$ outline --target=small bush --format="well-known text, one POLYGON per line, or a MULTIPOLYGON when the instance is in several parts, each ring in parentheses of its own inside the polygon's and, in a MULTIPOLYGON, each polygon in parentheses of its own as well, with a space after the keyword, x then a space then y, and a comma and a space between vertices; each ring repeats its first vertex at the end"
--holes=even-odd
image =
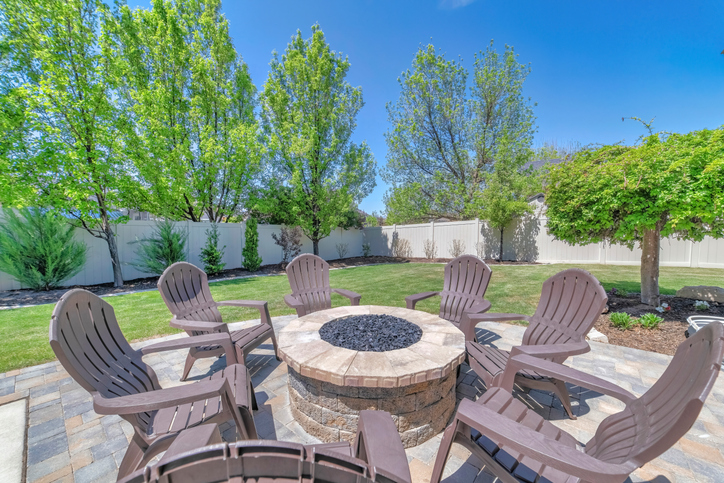
POLYGON ((695 310, 700 311, 705 311, 709 310, 710 306, 708 302, 704 301, 700 301, 698 300, 694 302, 694 306, 695 310))
POLYGON ((611 324, 616 328, 623 330, 627 330, 633 327, 633 321, 631 317, 628 313, 622 312, 611 313, 610 318, 611 324))
POLYGON ((61 283, 80 272, 86 261, 87 246, 83 243, 73 240, 73 226, 64 218, 56 214, 36 209, 24 209, 20 211, 21 218, 12 210, 4 210, 4 219, 0 227, 0 270, 7 273, 23 284, 35 290, 47 290, 58 287, 61 283))
POLYGON ((629 295, 629 293, 627 290, 623 289, 619 289, 615 287, 614 286, 611 290, 611 294, 616 295, 623 297, 625 297, 629 295))
POLYGON ((392 243, 392 251, 393 257, 400 258, 410 258, 412 255, 412 250, 410 242, 406 239, 402 239, 398 237, 394 237, 392 243))
POLYGON ((664 320, 664 319, 655 314, 651 313, 646 313, 640 317, 638 321, 641 326, 647 329, 656 329, 664 320))
POLYGON ((200 259, 204 265, 204 271, 209 275, 215 275, 221 272, 226 264, 222 262, 225 246, 220 249, 218 247, 218 236, 219 238, 218 225, 212 222, 210 230, 208 228, 205 232, 207 238, 205 246, 201 251, 200 259))
POLYGON ((371 244, 366 242, 362 244, 362 248, 363 256, 365 257, 369 257, 371 254, 371 244))
POLYGON ((282 264, 285 264, 300 254, 302 249, 302 231, 300 227, 296 226, 294 227, 282 227, 278 236, 274 233, 271 235, 275 243, 282 248, 282 264))
POLYGON ((436 244, 433 240, 426 239, 423 243, 423 249, 426 259, 432 259, 436 258, 437 254, 437 248, 436 244))
POLYGON ((156 223, 155 227, 150 237, 146 237, 131 243, 139 243, 139 247, 136 251, 138 262, 131 264, 144 273, 159 275, 167 268, 174 263, 186 260, 185 248, 188 236, 186 230, 180 229, 176 229, 173 222, 169 220, 164 220, 156 223))
POLYGON ((451 243, 449 250, 450 255, 454 258, 457 258, 465 253, 466 246, 464 241, 457 239, 453 239, 451 243))
POLYGON ((242 267, 251 272, 254 272, 258 270, 262 263, 262 259, 258 253, 259 238, 257 222, 254 218, 250 218, 246 221, 245 240, 245 244, 242 253, 243 258, 242 267))
POLYGON ((338 243, 340 244, 336 244, 336 248, 339 258, 340 259, 341 259, 345 258, 348 252, 348 244, 346 243, 338 243))
POLYGON ((483 242, 478 242, 475 247, 476 249, 477 258, 484 259, 485 255, 485 243, 483 242))

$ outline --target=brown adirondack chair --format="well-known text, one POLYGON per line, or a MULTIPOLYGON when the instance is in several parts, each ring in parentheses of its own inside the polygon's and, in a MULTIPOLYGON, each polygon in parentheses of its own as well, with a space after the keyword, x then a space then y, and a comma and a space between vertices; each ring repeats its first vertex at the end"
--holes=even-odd
MULTIPOLYGON (((238 361, 245 363, 247 354, 271 337, 277 360, 279 359, 276 340, 268 308, 267 301, 241 300, 215 302, 210 292, 207 274, 202 270, 192 264, 185 262, 177 262, 166 269, 159 279, 158 286, 161 296, 173 316, 170 323, 172 327, 183 329, 191 336, 220 332, 229 333, 236 349, 238 361), (261 322, 252 327, 230 332, 227 325, 223 323, 222 316, 217 307, 228 306, 254 308, 259 310, 261 322)), ((221 356, 225 351, 218 345, 190 347, 181 379, 185 381, 196 359, 221 356)))
POLYGON ((444 285, 442 291, 425 292, 405 297, 407 309, 415 309, 417 302, 437 295, 441 296, 439 316, 444 319, 450 321, 464 333, 467 341, 475 340, 475 327, 468 315, 486 312, 491 306, 490 302, 483 298, 489 284, 492 272, 488 265, 476 256, 464 255, 453 260, 446 265, 444 271, 444 285))
POLYGON ((236 355, 228 334, 210 334, 161 342, 134 351, 120 331, 112 306, 97 296, 83 289, 69 290, 56 305, 50 323, 50 345, 63 366, 73 379, 93 396, 94 410, 101 415, 119 415, 133 425, 134 435, 120 467, 119 476, 125 476, 152 459, 160 452, 166 450, 178 433, 187 428, 203 424, 233 420, 240 435, 243 439, 257 438, 251 409, 256 403, 247 369, 242 364, 234 364, 236 355), (141 359, 144 354, 210 344, 218 345, 226 351, 228 367, 195 384, 162 389, 154 370, 141 359))
POLYGON ((290 307, 295 309, 299 317, 318 311, 331 308, 331 292, 336 293, 348 298, 353 306, 360 304, 361 295, 348 290, 331 288, 329 277, 329 264, 321 258, 312 254, 302 254, 293 259, 286 268, 287 277, 293 294, 284 296, 285 303, 290 307))
POLYGON ((380 411, 361 411, 358 430, 354 447, 346 442, 303 446, 299 444, 269 440, 263 441, 240 441, 230 444, 222 443, 217 427, 209 425, 188 430, 181 434, 158 463, 147 467, 124 479, 122 483, 181 482, 195 483, 228 482, 279 482, 356 483, 411 483, 411 477, 404 449, 390 414, 380 411))
MULTIPOLYGON (((568 357, 588 352, 590 347, 585 339, 587 333, 598 319, 607 302, 607 297, 605 291, 597 279, 587 271, 579 269, 567 269, 551 277, 544 282, 540 299, 535 314, 530 317, 518 314, 495 313, 473 314, 468 316, 474 323, 488 321, 524 320, 530 323, 524 334, 521 346, 514 347, 510 352, 472 342, 466 342, 468 359, 472 368, 485 383, 488 388, 499 385, 498 380, 502 375, 510 356, 523 353, 559 363, 563 363, 568 357)), ((576 419, 572 411, 569 394, 564 381, 542 375, 533 370, 524 370, 516 375, 516 383, 523 387, 550 391, 559 397, 570 419, 576 419)))
POLYGON ((489 470, 505 483, 534 482, 623 482, 633 471, 662 454, 676 443, 694 424, 719 373, 724 352, 724 325, 713 322, 680 345, 664 374, 645 394, 638 398, 611 383, 559 364, 523 354, 512 357, 501 386, 490 389, 476 402, 463 399, 451 425, 445 430, 430 483, 439 483, 452 442, 460 443, 481 459, 489 470), (577 440, 544 419, 510 394, 517 370, 533 370, 557 378, 573 381, 579 385, 616 398, 626 403, 624 410, 603 420, 592 439, 582 449, 577 440))

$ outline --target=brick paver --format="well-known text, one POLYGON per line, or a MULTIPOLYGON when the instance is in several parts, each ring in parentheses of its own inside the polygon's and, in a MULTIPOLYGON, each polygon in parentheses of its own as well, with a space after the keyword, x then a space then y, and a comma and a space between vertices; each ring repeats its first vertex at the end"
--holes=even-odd
MULTIPOLYGON (((53 362, 0 374, 0 404, 24 398, 28 399, 26 482, 96 482, 115 481, 117 470, 132 433, 131 425, 116 416, 98 416, 93 410, 90 395, 72 380, 57 362, 53 362)), ((724 482, 724 379, 720 378, 692 430, 670 450, 632 475, 631 481, 682 482, 724 482)), ((259 437, 304 443, 318 442, 295 421, 290 410, 286 365, 275 360, 270 343, 254 351, 247 359, 260 408, 254 415, 259 437)), ((671 358, 663 355, 594 342, 590 353, 569 359, 570 366, 601 376, 637 394, 644 392, 663 372, 671 358)), ((579 419, 572 421, 567 418, 559 401, 548 393, 536 391, 516 395, 542 415, 584 442, 592 437, 599 423, 607 416, 621 409, 622 404, 614 399, 571 386, 573 409, 579 419)), ((454 445, 444 474, 446 482, 485 483, 494 481, 493 477, 481 468, 482 464, 459 445, 454 445)), ((441 439, 440 434, 425 443, 407 450, 413 481, 423 483, 428 481, 441 439)), ((174 351, 147 356, 144 360, 154 367, 163 387, 178 386, 186 351, 174 351)), ((478 337, 505 350, 520 342, 524 327, 486 322, 478 326, 478 337)), ((467 365, 463 365, 457 384, 458 400, 465 397, 474 399, 485 391, 484 387, 467 365)), ((199 380, 223 366, 224 360, 201 359, 195 365, 188 380, 199 380)), ((225 439, 234 440, 235 428, 226 422, 221 428, 225 439)), ((277 331, 296 317, 275 317, 273 323, 277 331)), ((147 342, 133 344, 138 347, 147 342)))

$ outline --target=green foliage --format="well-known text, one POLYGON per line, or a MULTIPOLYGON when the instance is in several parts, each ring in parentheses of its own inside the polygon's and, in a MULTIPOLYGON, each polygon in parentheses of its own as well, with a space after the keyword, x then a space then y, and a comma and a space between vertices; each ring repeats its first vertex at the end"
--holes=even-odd
MULTIPOLYGON (((498 54, 491 45, 475 57, 472 85, 468 91, 467 82, 469 74, 460 61, 449 61, 430 44, 419 49, 413 60, 412 69, 403 72, 399 80, 401 91, 397 104, 387 104, 388 118, 393 128, 385 134, 388 148, 388 165, 380 174, 392 187, 385 196, 389 223, 425 222, 432 218, 443 217, 454 219, 472 218, 480 215, 483 200, 480 195, 488 184, 497 181, 489 178, 495 164, 505 162, 508 171, 518 168, 530 158, 535 121, 530 101, 522 96, 522 87, 530 68, 518 63, 513 48, 506 46, 504 54, 498 54)), ((499 175, 496 190, 502 185, 514 188, 518 185, 499 175)))
POLYGON ((224 268, 226 264, 222 262, 225 246, 219 249, 218 244, 218 239, 219 235, 217 223, 212 223, 211 228, 206 230, 205 233, 207 238, 205 246, 201 251, 200 258, 204 266, 204 271, 209 275, 215 275, 221 272, 224 268))
POLYGON ((4 218, 0 224, 0 270, 9 274, 21 283, 35 290, 48 290, 60 286, 62 282, 79 273, 86 261, 87 245, 73 239, 73 228, 66 219, 52 212, 36 209, 20 209, 21 218, 12 210, 4 209, 4 218))
POLYGON ((709 310, 710 306, 708 302, 698 300, 693 303, 695 310, 700 311, 705 311, 709 310))
POLYGON ((172 220, 164 220, 156 223, 154 230, 150 237, 145 237, 132 243, 139 243, 139 248, 135 251, 139 261, 133 264, 137 269, 145 273, 160 275, 167 268, 174 263, 186 260, 186 245, 188 234, 186 230, 182 229, 176 229, 172 220))
POLYGON ((366 242, 362 244, 362 247, 363 257, 369 257, 371 254, 371 244, 366 242))
POLYGON ((379 226, 378 224, 378 220, 376 216, 372 214, 369 214, 365 217, 364 226, 369 227, 374 227, 379 226))
POLYGON ((134 207, 141 192, 140 186, 126 162, 123 133, 131 128, 124 111, 114 102, 118 80, 118 57, 110 55, 100 45, 101 19, 108 17, 108 8, 101 0, 0 0, 0 41, 2 48, 0 67, 3 86, 0 126, 11 129, 0 145, 0 202, 7 206, 38 206, 49 207, 73 217, 79 225, 95 236, 106 240, 111 256, 116 287, 122 285, 123 279, 112 224, 125 221, 123 217, 111 217, 111 210, 120 207, 134 207))
POLYGON ((612 325, 617 328, 621 330, 627 330, 633 328, 633 321, 631 317, 628 313, 622 312, 616 312, 609 315, 609 317, 612 325))
POLYGON ((655 329, 665 320, 653 313, 646 313, 639 318, 638 321, 641 326, 647 329, 655 329))
POLYGON ((287 224, 300 226, 306 236, 312 240, 315 254, 318 254, 318 241, 349 220, 348 212, 352 206, 362 200, 375 186, 375 161, 366 143, 358 145, 350 140, 356 124, 356 117, 363 104, 361 89, 352 87, 345 79, 350 65, 348 59, 330 50, 320 26, 314 25, 311 39, 303 40, 300 31, 294 36, 281 57, 275 53, 270 65, 270 72, 261 97, 261 102, 271 175, 267 186, 274 196, 261 196, 256 206, 261 212, 276 214, 287 224))
POLYGON ((199 221, 205 213, 212 222, 219 222, 238 213, 245 203, 252 179, 259 169, 263 149, 258 139, 259 131, 254 114, 256 90, 245 64, 234 48, 227 19, 221 12, 221 0, 154 0, 151 9, 120 7, 116 15, 107 21, 104 49, 118 60, 123 86, 120 98, 131 116, 135 129, 125 132, 130 146, 129 155, 148 189, 144 201, 146 210, 172 218, 199 221))
POLYGON ((258 253, 259 238, 257 222, 254 218, 250 218, 246 221, 245 240, 245 244, 242 253, 243 259, 242 266, 247 270, 253 272, 258 270, 262 263, 262 259, 258 253))

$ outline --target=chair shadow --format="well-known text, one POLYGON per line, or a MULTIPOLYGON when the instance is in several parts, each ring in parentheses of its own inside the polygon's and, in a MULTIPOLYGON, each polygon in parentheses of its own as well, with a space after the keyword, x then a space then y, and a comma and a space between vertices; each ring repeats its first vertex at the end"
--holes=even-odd
POLYGON ((480 344, 487 345, 492 345, 494 346, 493 342, 501 339, 501 336, 492 331, 483 328, 475 327, 475 332, 477 340, 480 344))

